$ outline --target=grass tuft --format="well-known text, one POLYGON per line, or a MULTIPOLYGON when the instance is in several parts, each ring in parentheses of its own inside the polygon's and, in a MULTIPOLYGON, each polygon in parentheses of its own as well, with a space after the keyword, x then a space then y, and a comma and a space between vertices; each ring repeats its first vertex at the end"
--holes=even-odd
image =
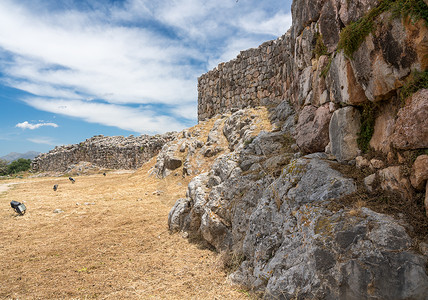
POLYGON ((418 71, 414 71, 409 77, 409 81, 402 87, 399 93, 399 96, 402 103, 404 106, 405 99, 406 99, 412 95, 412 94, 421 89, 428 89, 428 71, 422 72, 418 71))

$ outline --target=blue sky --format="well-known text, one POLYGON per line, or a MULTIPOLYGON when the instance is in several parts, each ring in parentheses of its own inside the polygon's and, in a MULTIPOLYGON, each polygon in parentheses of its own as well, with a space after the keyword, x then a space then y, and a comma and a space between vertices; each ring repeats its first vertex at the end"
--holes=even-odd
POLYGON ((235 58, 239 51, 253 47, 284 34, 291 25, 291 0, 217 0, 169 0, 165 1, 141 0, 79 0, 1 0, 0 5, 0 156, 13 152, 39 151, 47 152, 56 145, 77 143, 98 134, 109 135, 152 134, 184 129, 197 123, 197 77, 223 62, 235 58))

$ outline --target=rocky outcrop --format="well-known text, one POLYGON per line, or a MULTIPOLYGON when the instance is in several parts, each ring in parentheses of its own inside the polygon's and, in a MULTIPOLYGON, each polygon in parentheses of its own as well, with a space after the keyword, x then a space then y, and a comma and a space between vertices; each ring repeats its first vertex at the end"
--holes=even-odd
MULTIPOLYGON (((273 131, 249 132, 255 121, 245 116, 244 110, 217 120, 204 146, 213 151, 217 146, 227 150, 215 154, 211 165, 191 180, 185 198, 179 199, 169 214, 168 223, 170 230, 200 237, 221 252, 227 252, 240 259, 238 269, 228 277, 231 281, 262 293, 266 299, 425 299, 428 293, 427 254, 423 250, 428 240, 422 241, 414 238, 416 229, 402 216, 407 213, 403 208, 407 205, 418 212, 418 218, 428 210, 426 163, 426 123, 427 89, 421 89, 408 98, 402 108, 399 98, 402 85, 412 86, 413 71, 426 72, 427 27, 423 21, 410 22, 386 10, 373 18, 373 30, 361 38, 362 42, 353 53, 339 47, 347 37, 340 34, 346 26, 358 20, 382 2, 377 0, 348 1, 344 0, 294 0, 292 6, 293 26, 285 35, 276 40, 265 43, 258 48, 244 51, 234 60, 223 64, 199 78, 198 116, 200 121, 244 107, 268 106, 273 131), (348 202, 350 198, 389 199, 387 195, 403 200, 399 215, 388 216, 375 205, 361 201, 348 202), (362 143, 378 152, 365 155, 362 143), (425 212, 421 203, 423 198, 427 207, 425 212)), ((385 203, 376 203, 384 207, 384 212, 393 211, 385 203)), ((428 232, 420 219, 421 232, 428 232)))
POLYGON ((83 142, 76 144, 56 147, 47 153, 41 154, 34 159, 32 163, 32 169, 37 172, 44 171, 66 172, 70 165, 77 164, 80 162, 87 162, 102 168, 117 169, 135 169, 140 167, 147 161, 158 154, 165 143, 175 138, 175 133, 165 133, 167 134, 153 136, 143 135, 135 137, 133 136, 126 137, 120 136, 106 137, 101 135, 92 137, 83 142))

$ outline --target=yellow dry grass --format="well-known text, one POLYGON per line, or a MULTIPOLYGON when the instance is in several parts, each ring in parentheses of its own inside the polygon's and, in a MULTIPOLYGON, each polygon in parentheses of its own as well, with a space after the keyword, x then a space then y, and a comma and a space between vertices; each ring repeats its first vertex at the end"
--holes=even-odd
POLYGON ((154 164, 153 160, 134 173, 108 173, 106 177, 100 174, 76 177, 76 183, 72 185, 66 177, 26 179, 0 194, 0 298, 5 299, 213 299, 247 299, 245 293, 227 283, 225 273, 220 267, 216 254, 200 245, 190 243, 179 234, 169 234, 167 227, 167 215, 175 200, 184 196, 189 179, 173 175, 161 180, 147 176, 149 169, 154 164), (10 200, 24 201, 29 211, 23 216, 17 216, 9 206, 10 200), (54 193, 52 186, 59 183, 59 190, 54 193), (62 209, 64 213, 52 213, 56 209, 62 209), (153 192, 160 191, 160 195, 153 192))

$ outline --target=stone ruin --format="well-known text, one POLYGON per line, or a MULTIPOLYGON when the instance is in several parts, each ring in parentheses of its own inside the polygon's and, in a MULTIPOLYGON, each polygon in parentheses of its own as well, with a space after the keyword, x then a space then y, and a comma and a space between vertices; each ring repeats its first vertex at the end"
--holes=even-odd
POLYGON ((166 133, 164 134, 151 136, 147 135, 123 137, 124 136, 115 136, 109 137, 101 135, 95 136, 80 143, 76 144, 55 147, 55 148, 47 153, 41 154, 34 159, 32 163, 32 170, 36 172, 47 171, 64 172, 72 165, 82 162, 88 162, 101 168, 114 169, 137 169, 153 157, 157 155, 165 143, 175 138, 175 133, 166 133))

